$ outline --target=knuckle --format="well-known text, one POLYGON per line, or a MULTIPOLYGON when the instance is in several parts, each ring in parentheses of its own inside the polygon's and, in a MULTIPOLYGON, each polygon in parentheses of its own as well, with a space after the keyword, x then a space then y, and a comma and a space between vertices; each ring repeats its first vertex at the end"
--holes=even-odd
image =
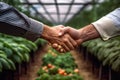
POLYGON ((53 47, 55 48, 59 45, 57 43, 53 43, 52 46, 53 47))
POLYGON ((74 43, 74 46, 77 46, 77 43, 74 43))
POLYGON ((65 26, 61 25, 59 26, 63 27, 65 26))
POLYGON ((64 38, 63 42, 67 42, 69 40, 66 38, 64 38))
POLYGON ((58 25, 58 27, 64 28, 64 25, 58 25))

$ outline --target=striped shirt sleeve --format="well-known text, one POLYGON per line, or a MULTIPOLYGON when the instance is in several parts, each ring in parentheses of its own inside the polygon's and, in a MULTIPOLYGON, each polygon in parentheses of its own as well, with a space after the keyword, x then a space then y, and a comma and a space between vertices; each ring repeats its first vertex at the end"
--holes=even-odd
POLYGON ((18 36, 25 37, 29 39, 37 39, 42 34, 43 28, 43 23, 37 21, 26 16, 25 14, 21 13, 17 10, 11 6, 5 3, 1 2, 0 3, 0 25, 7 24, 5 25, 0 27, 0 32, 12 35, 18 36), (17 33, 16 31, 17 29, 17 33), (6 28, 3 28, 4 27, 6 28), (10 30, 12 31, 9 31, 10 30))

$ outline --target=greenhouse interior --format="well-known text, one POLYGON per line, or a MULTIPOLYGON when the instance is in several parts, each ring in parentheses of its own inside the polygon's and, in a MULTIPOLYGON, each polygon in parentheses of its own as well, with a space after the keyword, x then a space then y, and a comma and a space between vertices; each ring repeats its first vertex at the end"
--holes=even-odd
MULTIPOLYGON (((120 80, 120 42, 120 36, 110 37, 110 39, 104 40, 102 36, 98 32, 99 37, 92 38, 84 41, 78 44, 79 39, 73 38, 77 36, 83 34, 84 38, 89 36, 84 35, 84 33, 79 34, 79 31, 83 29, 87 26, 93 23, 98 21, 98 24, 100 19, 104 17, 108 14, 112 23, 102 22, 104 27, 109 25, 109 27, 116 27, 114 23, 115 21, 118 25, 117 29, 120 25, 120 12, 113 13, 112 17, 109 16, 110 13, 120 7, 120 0, 0 0, 0 22, 1 26, 0 35, 0 80, 120 80), (34 31, 29 38, 25 37, 22 30, 17 29, 11 27, 19 27, 25 30, 27 35, 27 29, 29 35, 29 31, 34 31), (55 31, 47 31, 45 34, 45 30, 46 24, 50 29, 55 31), (59 36, 59 29, 64 31, 66 29, 62 36, 59 36), (43 29, 38 37, 38 29, 43 29), (35 40, 31 40, 36 33, 37 38, 35 40), (15 11, 16 14, 9 12, 15 11), (74 37, 72 35, 72 29, 75 33, 73 32, 74 37), (57 35, 51 35, 56 33, 58 31, 57 35), (44 33, 45 37, 41 37, 44 33), (52 45, 56 43, 56 47, 52 45), (75 46, 73 42, 77 43, 75 46), (111 20, 113 16, 114 20, 111 20), (25 22, 21 22, 22 19, 25 22), (6 26, 2 23, 7 24, 6 26), (76 31, 78 33, 76 36, 76 31), (22 35, 17 35, 19 33, 22 35), (27 24, 24 23, 28 23, 28 27, 27 24), (48 38, 44 38, 47 36, 48 38), (66 38, 68 38, 66 42, 66 38), (56 27, 61 26, 63 27, 56 27), (51 33, 48 35, 46 34, 51 33)), ((117 34, 118 36, 120 31, 112 33, 112 29, 114 32, 114 28, 113 28, 107 33, 111 35, 117 34)), ((88 34, 93 30, 90 28, 88 34)), ((103 31, 103 34, 108 34, 105 32, 103 31)), ((92 36, 93 32, 90 36, 92 36)), ((120 9, 117 10, 120 11, 120 9)), ((96 30, 98 29, 93 29, 96 30)))

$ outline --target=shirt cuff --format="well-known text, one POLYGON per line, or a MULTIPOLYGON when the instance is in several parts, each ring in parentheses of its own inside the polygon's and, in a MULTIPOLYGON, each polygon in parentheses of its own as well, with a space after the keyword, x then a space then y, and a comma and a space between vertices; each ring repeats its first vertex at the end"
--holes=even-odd
POLYGON ((108 39, 118 35, 120 35, 120 29, 119 28, 115 26, 115 24, 110 18, 104 17, 102 18, 97 21, 92 23, 96 29, 99 33, 103 40, 108 40, 108 39))

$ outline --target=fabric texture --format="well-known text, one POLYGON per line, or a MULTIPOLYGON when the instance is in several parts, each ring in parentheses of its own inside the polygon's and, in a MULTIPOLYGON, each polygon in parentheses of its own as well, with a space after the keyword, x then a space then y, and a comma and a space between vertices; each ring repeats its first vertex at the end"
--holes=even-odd
POLYGON ((120 35, 120 8, 118 8, 116 9, 105 16, 95 22, 92 23, 96 29, 99 33, 103 40, 107 40, 113 37, 120 35))
POLYGON ((5 3, 1 2, 0 3, 0 22, 1 24, 0 25, 2 25, 2 23, 5 23, 9 25, 9 26, 6 27, 5 30, 2 30, 4 26, 1 26, 0 29, 4 32, 2 33, 7 33, 9 29, 10 28, 14 29, 13 27, 18 27, 16 29, 19 28, 21 28, 20 31, 19 30, 16 34, 16 31, 8 34, 13 35, 19 34, 19 36, 30 37, 34 39, 38 38, 42 34, 43 28, 43 23, 37 21, 26 16, 25 14, 21 13, 11 6, 5 3), (22 28, 24 31, 26 30, 26 32, 23 33, 25 34, 20 35, 21 33, 22 28))

